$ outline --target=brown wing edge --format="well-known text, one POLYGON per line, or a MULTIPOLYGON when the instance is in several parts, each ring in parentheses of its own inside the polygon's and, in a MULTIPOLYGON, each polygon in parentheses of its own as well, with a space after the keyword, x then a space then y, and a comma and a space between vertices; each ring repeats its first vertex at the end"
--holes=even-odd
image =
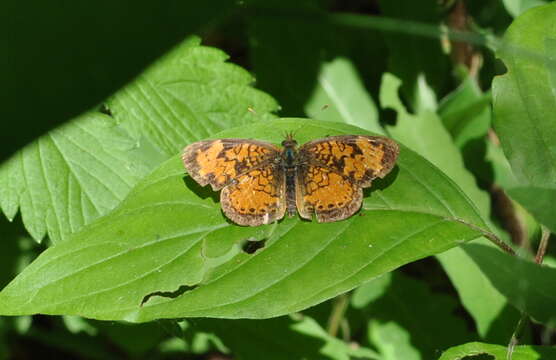
POLYGON ((397 159, 399 155, 399 147, 398 143, 391 139, 386 137, 372 136, 360 136, 371 141, 378 141, 384 145, 384 157, 382 160, 382 164, 384 167, 381 172, 375 175, 380 178, 384 178, 394 167, 396 163, 397 159))
MULTIPOLYGON (((201 167, 196 160, 196 157, 199 151, 207 150, 209 148, 216 142, 220 140, 209 140, 207 141, 203 141, 195 142, 185 147, 183 150, 181 157, 183 164, 189 175, 198 183, 202 186, 205 186, 210 183, 210 178, 204 177, 198 174, 201 167)), ((211 185, 214 191, 218 190, 222 188, 222 186, 216 186, 212 184, 211 185)))
POLYGON ((355 195, 352 201, 342 208, 330 210, 319 211, 315 212, 318 222, 332 222, 345 219, 350 217, 358 211, 362 207, 363 192, 361 187, 357 187, 355 191, 355 195))

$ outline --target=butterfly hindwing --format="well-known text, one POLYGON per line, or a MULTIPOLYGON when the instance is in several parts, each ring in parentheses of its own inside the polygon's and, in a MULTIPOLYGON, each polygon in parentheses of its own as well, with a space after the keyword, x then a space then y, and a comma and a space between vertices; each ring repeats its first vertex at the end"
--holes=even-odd
POLYGON ((301 217, 308 219, 312 219, 313 212, 319 222, 330 222, 344 219, 352 215, 360 208, 362 200, 362 188, 354 184, 347 178, 322 166, 314 165, 308 165, 298 167, 296 186, 296 203, 298 211, 301 217))
POLYGON ((273 164, 268 165, 248 172, 235 179, 233 183, 225 187, 221 193, 221 203, 222 209, 228 218, 240 225, 256 226, 273 222, 282 218, 286 210, 285 181, 283 174, 277 166, 273 164))

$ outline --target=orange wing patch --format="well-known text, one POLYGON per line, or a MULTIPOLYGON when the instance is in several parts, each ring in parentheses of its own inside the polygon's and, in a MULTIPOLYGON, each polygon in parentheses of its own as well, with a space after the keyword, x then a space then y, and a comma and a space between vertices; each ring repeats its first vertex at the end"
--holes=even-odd
POLYGON ((352 215, 360 208, 362 200, 362 191, 360 187, 354 184, 347 178, 327 168, 318 166, 308 166, 302 170, 298 174, 296 190, 296 202, 299 213, 304 218, 311 219, 313 212, 319 222, 330 222, 340 220, 348 217, 352 215))
POLYGON ((286 209, 285 194, 285 183, 283 175, 274 165, 270 165, 263 168, 252 170, 237 178, 234 183, 224 188, 221 193, 221 205, 226 216, 236 223, 242 225, 256 226, 264 224, 268 224, 283 217, 286 209))
POLYGON ((350 179, 356 184, 362 187, 367 187, 371 185, 372 180, 378 177, 383 177, 390 172, 394 165, 399 152, 399 146, 392 140, 384 137, 349 135, 347 136, 333 136, 304 144, 300 149, 300 157, 310 164, 318 164, 342 175, 350 179))
POLYGON ((184 165, 188 172, 200 185, 204 186, 210 184, 215 191, 220 189, 229 184, 236 178, 253 168, 263 166, 278 154, 280 150, 272 145, 267 143, 250 140, 228 139, 218 139, 220 140, 202 141, 194 143, 185 148, 182 157, 184 165))

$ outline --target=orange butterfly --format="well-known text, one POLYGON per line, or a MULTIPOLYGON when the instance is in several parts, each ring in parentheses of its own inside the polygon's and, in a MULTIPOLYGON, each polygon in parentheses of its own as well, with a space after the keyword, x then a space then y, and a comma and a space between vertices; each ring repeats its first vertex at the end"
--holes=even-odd
POLYGON ((314 214, 319 222, 330 222, 344 219, 352 215, 362 206, 362 189, 371 186, 372 180, 378 177, 382 178, 391 171, 396 161, 399 151, 397 143, 387 137, 357 135, 333 136, 309 142, 297 148, 297 143, 290 133, 282 143, 283 148, 261 141, 242 139, 221 139, 197 142, 185 147, 182 157, 185 167, 193 179, 203 186, 210 184, 215 191, 221 189, 221 205, 226 216, 239 225, 259 226, 281 219, 287 210, 289 216, 294 216, 297 210, 302 218, 311 219, 314 214))

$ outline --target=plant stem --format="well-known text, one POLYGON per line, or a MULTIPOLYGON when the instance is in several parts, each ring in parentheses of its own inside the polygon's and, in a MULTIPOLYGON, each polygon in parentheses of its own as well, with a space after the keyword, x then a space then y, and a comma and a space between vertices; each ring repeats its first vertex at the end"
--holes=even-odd
POLYGON ((490 240, 492 242, 504 251, 513 256, 516 255, 514 250, 497 236, 493 233, 459 218, 447 218, 451 220, 454 220, 467 226, 474 230, 481 232, 483 236, 490 240))
POLYGON ((349 299, 348 295, 344 293, 336 297, 334 300, 333 308, 329 319, 328 326, 328 333, 332 336, 336 336, 339 329, 344 318, 345 311, 347 310, 349 299))

